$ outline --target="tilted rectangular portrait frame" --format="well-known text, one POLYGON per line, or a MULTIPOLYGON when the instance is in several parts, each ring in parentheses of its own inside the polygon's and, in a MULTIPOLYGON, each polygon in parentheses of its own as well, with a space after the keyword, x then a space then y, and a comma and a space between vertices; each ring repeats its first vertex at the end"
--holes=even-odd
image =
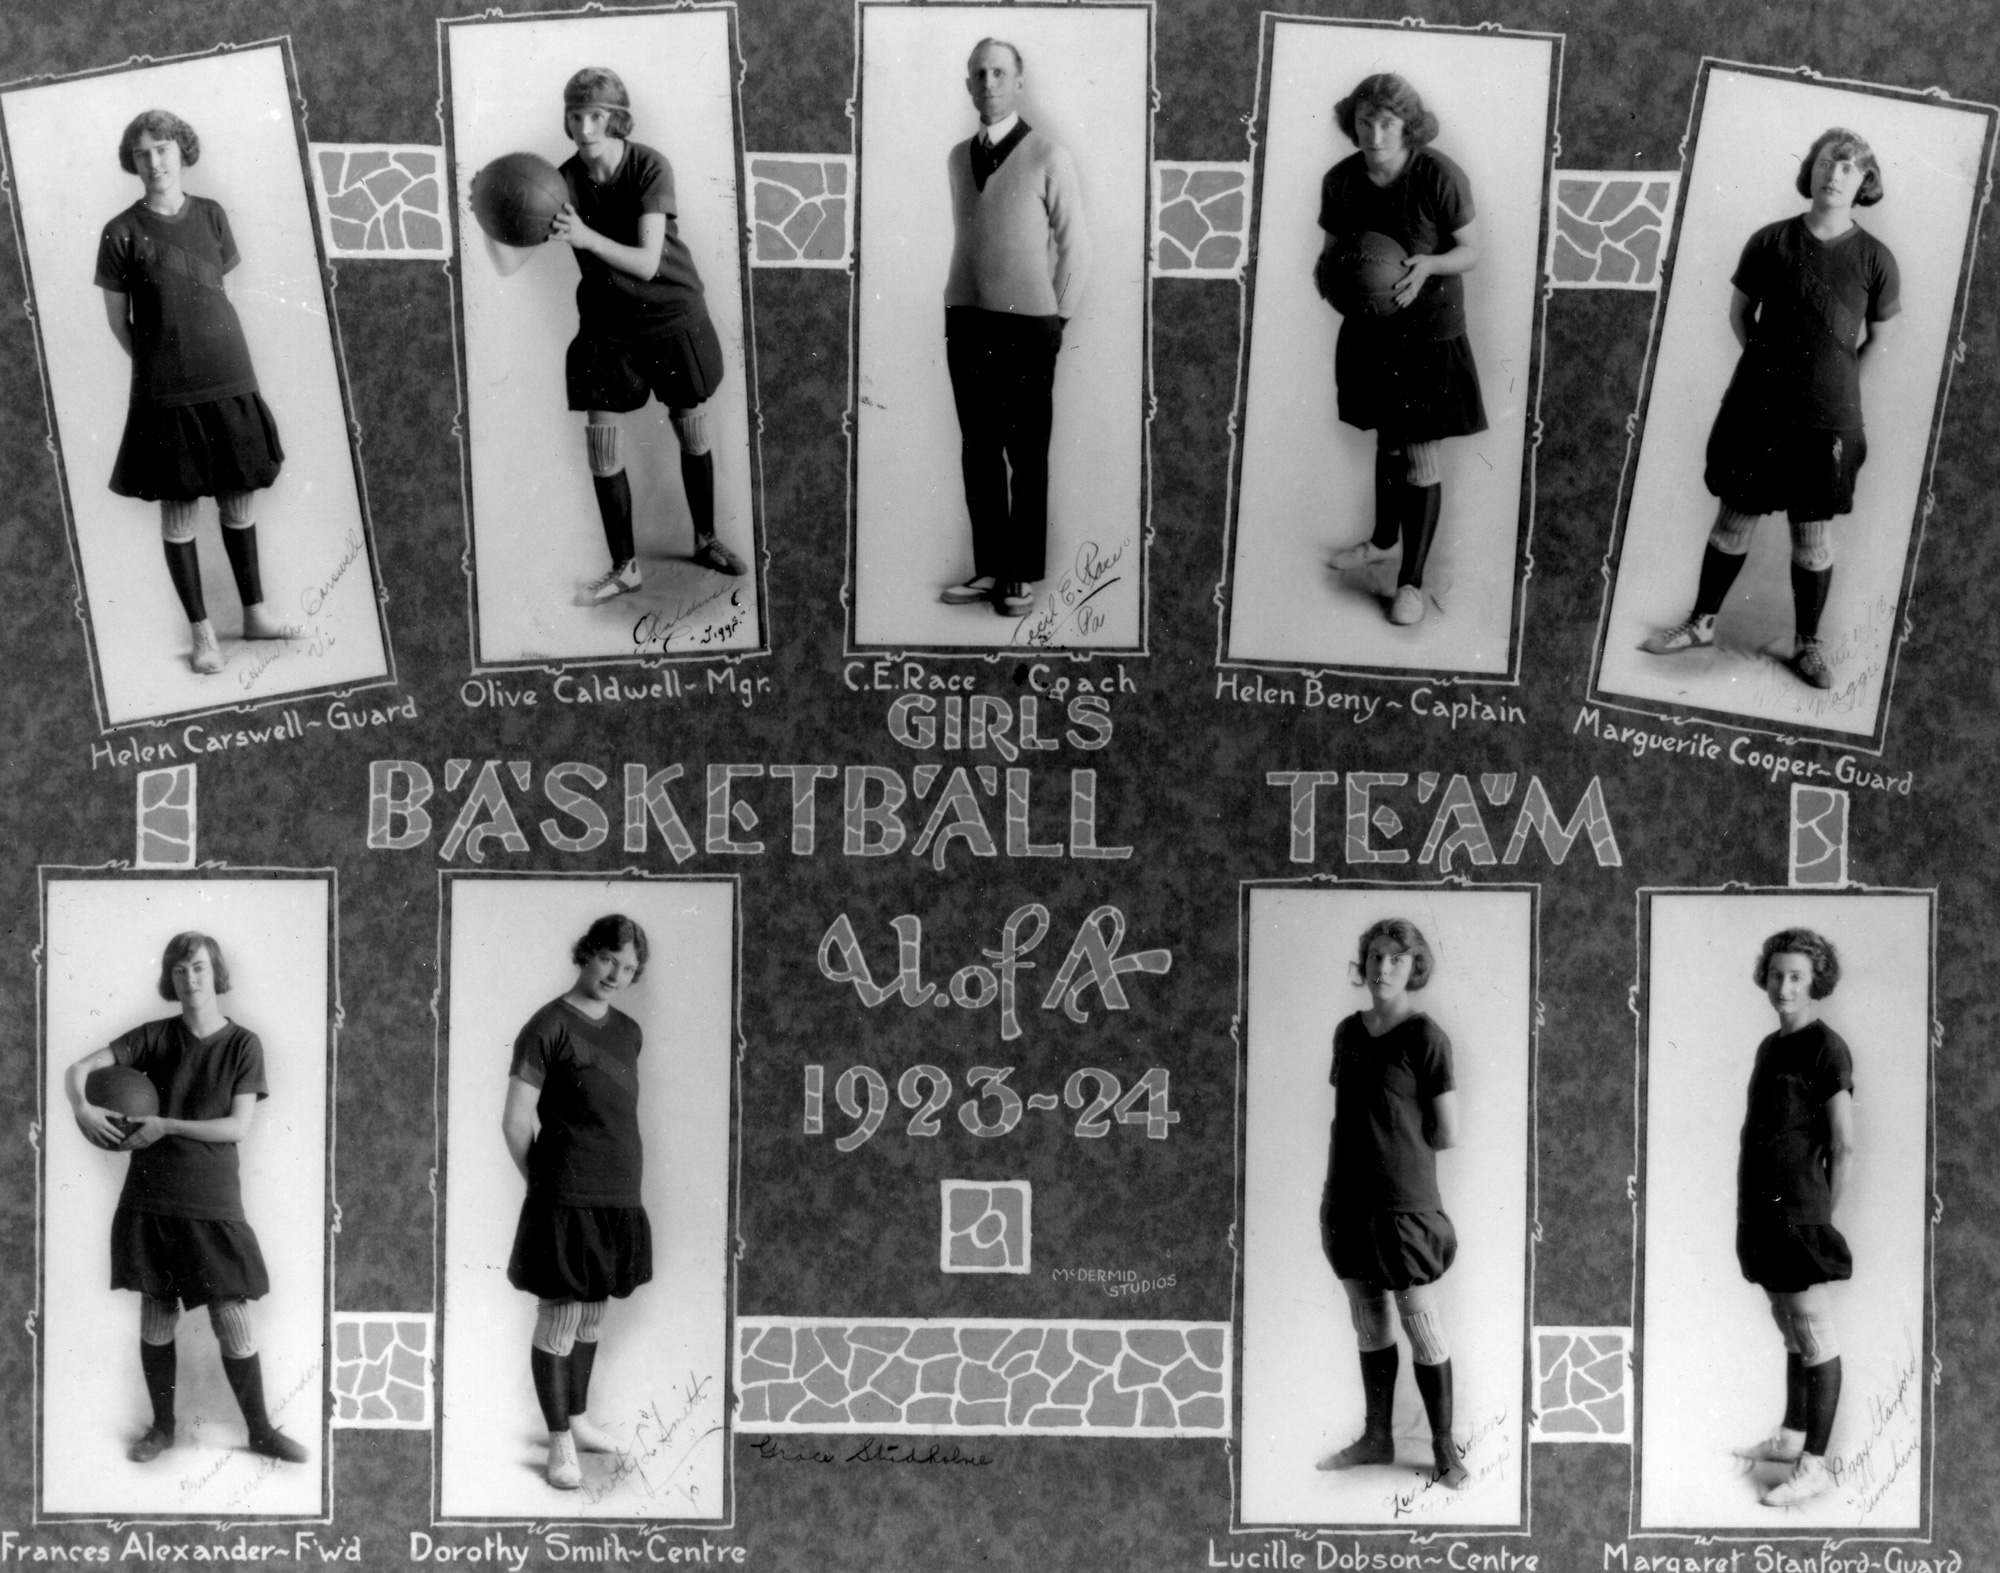
POLYGON ((769 653, 761 448, 740 84, 743 70, 734 5, 695 5, 484 15, 439 20, 440 85, 457 269, 454 318, 460 392, 468 613, 475 671, 716 660, 769 653), (501 154, 531 151, 555 167, 575 152, 564 134, 563 84, 587 65, 612 68, 629 90, 634 142, 663 154, 673 172, 677 231, 701 277, 705 307, 722 346, 723 380, 703 405, 714 468, 714 533, 750 570, 738 577, 689 561, 695 537, 679 468, 681 444, 658 397, 616 420, 632 504, 641 587, 594 603, 584 588, 610 567, 580 413, 568 410, 564 351, 578 331, 577 270, 561 241, 546 241, 503 275, 469 206, 473 177, 501 154))
POLYGON ((395 675, 342 345, 310 178, 304 108, 286 38, 0 87, 0 132, 14 197, 10 207, 27 283, 60 492, 100 727, 110 729, 391 684, 395 675), (273 485, 253 494, 265 611, 296 637, 240 642, 239 589, 230 580, 213 498, 198 499, 196 548, 202 561, 203 598, 227 664, 213 675, 191 670, 189 625, 162 561, 160 505, 108 490, 123 428, 131 365, 106 323, 106 305, 93 279, 100 230, 139 197, 139 182, 120 168, 117 139, 131 120, 151 108, 184 111, 198 138, 197 158, 185 161, 184 190, 221 204, 242 262, 225 276, 260 388, 277 425, 285 460, 273 485))
POLYGON ((1637 894, 1638 1239, 1635 1269, 1637 1392, 1632 1533, 1751 1538, 1927 1538, 1934 1449, 1932 1235, 1936 895, 1928 890, 1852 890, 1828 893, 1737 888, 1724 890, 1642 890, 1637 894), (1854 1155, 1834 1222, 1853 1251, 1852 1279, 1829 1286, 1844 1378, 1827 1458, 1836 1482, 1824 1496, 1783 1509, 1762 1505, 1758 1494, 1783 1476, 1785 1465, 1747 1463, 1734 1452, 1769 1436, 1786 1408, 1786 1351, 1762 1290, 1744 1279, 1734 1252, 1742 1098, 1759 1042, 1779 1025, 1754 976, 1765 940, 1790 928, 1808 928, 1832 942, 1840 976, 1819 1015, 1852 1050, 1854 1155))
POLYGON ((439 1215, 437 1242, 440 1420, 434 1440, 436 1521, 685 1524, 727 1529, 734 1521, 729 1372, 734 1335, 738 1164, 740 885, 732 878, 637 875, 439 873, 438 1097, 439 1215), (523 1191, 500 1132, 513 1043, 524 1023, 576 980, 572 949, 594 920, 618 912, 648 933, 651 960, 615 1003, 641 1027, 639 1123, 646 1146, 642 1191, 654 1238, 654 1278, 626 1299, 608 1301, 588 1414, 620 1444, 617 1454, 585 1454, 581 1490, 559 1490, 544 1481, 546 1442, 528 1365, 537 1301, 509 1285, 505 1272, 523 1191))
POLYGON ((333 1138, 339 1004, 336 874, 332 869, 205 868, 185 876, 47 865, 41 869, 40 1126, 34 1452, 37 1519, 144 1521, 329 1520, 332 1509, 328 1420, 333 1276, 333 1138), (280 1464, 251 1452, 204 1313, 184 1310, 178 1326, 177 1431, 174 1446, 148 1463, 129 1461, 126 1449, 152 1421, 138 1361, 138 1296, 106 1290, 107 1241, 126 1161, 90 1148, 69 1114, 63 1074, 76 1060, 134 1027, 175 1013, 157 991, 166 942, 187 930, 211 935, 222 952, 233 987, 220 997, 226 1014, 263 1042, 268 1093, 239 1152, 244 1211, 269 1267, 271 1294, 252 1303, 251 1314, 269 1416, 310 1454, 306 1464, 280 1464))
POLYGON ((1533 1300, 1539 886, 1336 882, 1317 880, 1245 882, 1240 913, 1239 1097, 1237 1139, 1237 1421, 1232 1528, 1238 1533, 1280 1527, 1370 1532, 1525 1533, 1529 1526, 1530 1310, 1533 1300), (1439 1159, 1441 1192, 1460 1239, 1457 1258, 1439 1283, 1438 1300, 1454 1364, 1455 1427, 1473 1483, 1459 1493, 1434 1484, 1427 1430, 1410 1374, 1399 1377, 1396 1463, 1344 1471, 1316 1471, 1314 1462, 1360 1435, 1364 1407, 1347 1302, 1321 1247, 1319 1209, 1334 1092, 1327 1083, 1336 1024, 1368 1003, 1351 966, 1363 931, 1386 917, 1410 920, 1427 937, 1436 965, 1416 1007, 1441 1006, 1438 1024, 1453 1042, 1460 1144, 1439 1159))
POLYGON ((1932 489, 1953 365, 1959 355, 1973 255, 1990 185, 1997 110, 1937 93, 1820 78, 1813 74, 1704 59, 1697 79, 1677 205, 1610 547, 1590 698, 1620 708, 1881 752, 1921 541, 1936 499, 1932 489), (1786 666, 1795 649, 1786 524, 1779 516, 1759 520, 1745 566, 1716 623, 1714 646, 1662 655, 1642 651, 1641 641, 1688 616, 1717 500, 1704 487, 1704 449, 1740 352, 1730 329, 1731 276, 1752 233, 1803 211, 1795 180, 1816 136, 1837 126, 1860 134, 1879 159, 1883 200, 1854 212, 1860 226, 1894 254, 1902 304, 1880 363, 1864 362, 1860 377, 1867 454, 1855 482, 1852 513, 1832 521, 1833 580, 1819 629, 1832 687, 1813 688, 1786 666))
POLYGON ((1150 3, 943 4, 858 3, 856 249, 853 298, 847 652, 990 657, 999 653, 1145 654, 1150 523, 1150 206, 1154 19, 1150 3), (1092 261, 1055 364, 1046 569, 1028 613, 996 617, 993 604, 941 605, 940 590, 970 580, 975 564, 960 464, 960 433, 946 361, 944 296, 954 240, 947 156, 979 128, 965 86, 971 49, 989 35, 1014 46, 1023 60, 1022 119, 1068 152, 1077 172, 1092 261))
POLYGON ((1561 73, 1562 35, 1265 15, 1252 143, 1255 157, 1250 264, 1243 278, 1243 321, 1218 634, 1218 664, 1295 672, 1326 671, 1393 681, 1518 681, 1526 582, 1530 571, 1545 313, 1544 263, 1561 73), (1441 123, 1432 148, 1463 170, 1471 189, 1478 242, 1478 264, 1463 276, 1467 333, 1489 423, 1485 432, 1441 440, 1441 515, 1423 584, 1423 618, 1413 625, 1393 625, 1385 614, 1396 590, 1401 551, 1352 570, 1334 566, 1336 553, 1369 539, 1375 520, 1376 434, 1340 423, 1333 368, 1341 319, 1315 292, 1321 175, 1356 150, 1337 125, 1334 106, 1369 75, 1399 73, 1441 123))

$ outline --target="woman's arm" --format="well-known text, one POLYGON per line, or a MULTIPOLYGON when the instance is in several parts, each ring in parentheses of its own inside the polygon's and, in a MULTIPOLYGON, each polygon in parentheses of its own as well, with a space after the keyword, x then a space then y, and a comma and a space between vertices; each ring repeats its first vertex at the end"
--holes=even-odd
POLYGON ((1857 350, 1857 361, 1864 362, 1882 357, 1889 349, 1893 340, 1894 319, 1868 321, 1866 336, 1857 350))
POLYGON ((113 335, 129 358, 134 355, 134 344, 130 320, 128 296, 124 292, 102 289, 108 325, 113 335))
POLYGON ((658 270, 666 236, 666 215, 661 213, 641 213, 639 223, 639 244, 629 246, 613 241, 589 228, 578 216, 572 204, 564 203, 550 226, 552 238, 564 241, 576 250, 593 252, 615 269, 642 280, 654 278, 658 270))
POLYGON ((1733 289, 1729 309, 1729 322, 1731 330, 1741 348, 1747 348, 1748 331, 1752 310, 1752 301, 1741 289, 1733 289))
POLYGON ((1458 1124, 1456 1110, 1456 1095, 1453 1089, 1436 1094, 1430 1101, 1429 1117, 1426 1121, 1425 1136, 1433 1150, 1442 1151, 1455 1147, 1458 1137, 1458 1124))
POLYGON ((232 1096, 229 1114, 224 1117, 199 1120, 185 1120, 151 1116, 135 1121, 133 1129, 122 1145, 129 1150, 137 1150, 151 1145, 166 1136, 177 1136, 212 1144, 238 1144, 250 1135, 258 1099, 255 1094, 244 1092, 232 1096))
POLYGON ((529 1152, 539 1132, 538 1108, 540 1089, 518 1077, 510 1077, 502 1119, 502 1131, 510 1157, 524 1180, 529 1179, 528 1162, 529 1152))
POLYGON ((1837 1209, 1854 1154, 1853 1105, 1852 1094, 1842 1089, 1827 1100, 1826 1109, 1829 1125, 1829 1167, 1830 1209, 1837 1209))
POLYGON ((1410 306, 1430 276, 1446 276, 1464 274, 1476 267, 1478 260, 1476 220, 1470 220, 1461 228, 1452 232, 1452 249, 1439 254, 1410 257, 1404 277, 1395 285, 1394 296, 1398 310, 1410 306))
POLYGON ((126 1134, 125 1128, 109 1110, 88 1103, 83 1089, 89 1074, 117 1063, 113 1050, 107 1046, 93 1051, 78 1059, 66 1070, 64 1081, 65 1091, 78 1127, 94 1145, 109 1150, 117 1149, 123 1144, 126 1134))

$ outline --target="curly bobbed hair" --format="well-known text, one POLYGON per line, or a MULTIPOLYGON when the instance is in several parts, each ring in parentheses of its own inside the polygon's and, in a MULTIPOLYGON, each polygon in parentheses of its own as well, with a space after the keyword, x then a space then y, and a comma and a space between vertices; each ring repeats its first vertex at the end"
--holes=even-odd
POLYGON ((1812 965, 1812 980, 1809 989, 1811 999, 1822 999, 1834 992, 1842 975, 1838 954, 1832 943, 1816 931, 1804 928, 1790 928, 1772 935, 1764 941, 1754 972, 1754 981, 1760 989, 1766 987, 1771 959, 1778 954, 1795 954, 1805 956, 1812 965))
POLYGON ((606 128, 611 136, 622 140, 630 137, 634 127, 629 94, 620 76, 608 67, 590 66, 576 71, 564 86, 564 133, 568 136, 568 116, 570 112, 592 106, 607 108, 611 111, 606 128))
POLYGON ((575 944, 572 951, 572 961, 580 967, 596 956, 615 953, 629 944, 633 947, 639 965, 634 974, 634 982, 642 975, 649 957, 649 945, 643 928, 634 920, 622 914, 610 914, 595 920, 575 944))
POLYGON ((119 145, 119 164, 124 171, 135 176, 138 172, 133 155, 133 146, 141 135, 173 140, 179 145, 183 167, 193 166, 199 161, 200 142, 193 126, 171 111, 156 108, 144 111, 129 123, 122 134, 119 145))
POLYGON ((1357 120, 1371 110, 1385 110, 1403 121, 1405 146, 1414 148, 1434 142, 1439 133, 1438 117, 1426 108, 1419 94, 1405 79, 1395 73, 1378 73, 1363 79, 1348 96, 1335 103, 1334 110, 1340 131, 1358 146, 1357 120))
POLYGON ((1822 132, 1815 140, 1801 162, 1795 184, 1799 195, 1810 198, 1812 168, 1823 152, 1831 151, 1836 157, 1849 158, 1864 171, 1864 177, 1853 203, 1858 207, 1872 206, 1883 199, 1884 188, 1878 160, 1870 144, 1855 132, 1841 127, 1834 127, 1822 132))
POLYGON ((1368 955, 1376 941, 1387 941, 1395 947, 1396 952, 1410 954, 1413 960, 1407 990, 1414 992, 1423 989, 1430 980, 1434 967, 1433 954, 1424 933, 1413 923, 1400 917, 1378 920, 1361 934, 1357 947, 1356 957, 1351 966, 1358 979, 1365 981, 1368 955))
POLYGON ((158 992, 163 999, 174 1001, 178 999, 172 977, 174 967, 191 958, 196 952, 205 947, 211 960, 215 993, 219 995, 230 992, 232 985, 227 965, 220 944, 208 935, 194 931, 186 931, 173 936, 164 949, 158 983, 158 992))

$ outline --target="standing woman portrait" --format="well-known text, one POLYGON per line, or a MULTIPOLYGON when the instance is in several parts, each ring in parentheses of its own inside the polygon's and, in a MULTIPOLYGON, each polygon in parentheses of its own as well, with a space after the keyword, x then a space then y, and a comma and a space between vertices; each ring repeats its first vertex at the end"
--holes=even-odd
POLYGON ((527 1186, 508 1266, 509 1282, 539 1301, 530 1357, 534 1386, 549 1434, 547 1480, 558 1489, 575 1490, 583 1484, 578 1451, 616 1452, 617 1443, 585 1418, 606 1300, 626 1297, 652 1278, 652 1238, 641 1196, 643 1153, 638 1121, 640 1027, 610 1001, 642 975, 649 954, 646 934, 633 919, 615 914, 596 919, 572 949, 577 979, 567 992, 535 1013, 516 1037, 502 1124, 507 1149, 527 1186))
POLYGON ((1778 1030, 1759 1043, 1752 1069, 1740 1146, 1736 1250, 1743 1276, 1766 1292, 1788 1356, 1784 1418, 1768 1439, 1739 1451, 1746 1463, 1789 1465, 1788 1472, 1760 1493, 1766 1506, 1792 1506, 1822 1495, 1836 1483, 1826 1461, 1842 1383, 1842 1368, 1829 1284, 1853 1276, 1849 1244, 1832 1222, 1855 1154, 1852 1055, 1840 1036, 1819 1020, 1819 1002, 1833 992, 1841 976, 1838 955, 1830 941, 1810 929, 1794 928, 1770 936, 1764 942, 1753 976, 1778 1015, 1778 1030))
POLYGON ((1702 559, 1695 601, 1686 619, 1643 640, 1641 650, 1658 656, 1713 645, 1716 618, 1745 561, 1758 517, 1783 510, 1789 520, 1795 640, 1791 669, 1816 690, 1832 687, 1834 668, 1818 633, 1833 574, 1832 519, 1852 511, 1856 479, 1866 456, 1860 385, 1861 363, 1879 358, 1900 305, 1899 270, 1889 249, 1855 222, 1852 211, 1883 199, 1879 162, 1865 139, 1838 126, 1820 133, 1799 166, 1795 189, 1811 203, 1807 212, 1757 230, 1746 245, 1733 278, 1728 322, 1742 353, 1708 439, 1704 482, 1720 504, 1702 559))
POLYGON ((1425 616, 1424 573, 1442 509, 1440 442, 1486 430, 1487 421, 1467 331, 1462 278, 1479 260, 1470 181, 1456 164, 1431 148, 1440 124, 1408 82, 1393 73, 1367 76, 1334 110, 1341 131, 1361 149, 1326 172, 1317 222, 1326 235, 1314 278, 1321 294, 1343 317, 1334 357, 1339 419, 1347 425, 1376 432, 1375 525, 1370 539, 1337 552, 1331 565, 1347 573, 1401 557, 1388 620, 1399 626, 1415 625, 1425 616))
POLYGON ((1364 931, 1350 969, 1371 995, 1368 1008, 1343 1020, 1334 1032, 1331 1080, 1337 1091, 1320 1221, 1322 1245, 1346 1295, 1358 1342, 1367 1418, 1360 1439, 1318 1461, 1321 1471, 1394 1463, 1393 1406, 1400 1361, 1391 1302, 1411 1343, 1417 1385, 1430 1423, 1436 1484, 1462 1491, 1471 1481, 1453 1433, 1453 1369, 1435 1289, 1455 1259, 1458 1239, 1438 1193, 1435 1154, 1457 1143, 1457 1106, 1450 1040, 1410 997, 1429 983, 1435 961, 1418 926, 1403 919, 1383 919, 1364 931))
POLYGON ((229 1383, 244 1417, 250 1451, 280 1462, 304 1463, 308 1452, 270 1421, 249 1304, 271 1289, 257 1234, 247 1221, 241 1194, 238 1147, 250 1134, 257 1103, 267 1096, 262 1045, 256 1035, 226 1018, 217 1000, 232 989, 228 969, 218 942, 203 933, 183 932, 169 941, 162 958, 158 992, 181 1006, 178 1014, 134 1029, 71 1064, 64 1086, 77 1126, 95 1146, 132 1154, 111 1229, 111 1287, 140 1293, 140 1363, 153 1414, 151 1425, 127 1450, 129 1460, 146 1464, 174 1446, 176 1433, 177 1329, 181 1309, 206 1306, 229 1383), (103 1098, 119 1067, 150 1085, 153 1115, 122 1115, 92 1100, 93 1082, 103 1098))
POLYGON ((195 535, 199 499, 217 499, 223 540, 242 607, 242 637, 258 641, 295 637, 264 606, 252 496, 274 483, 284 457, 274 417, 262 398, 241 324, 229 297, 226 277, 241 262, 225 210, 216 201, 183 190, 183 173, 199 161, 200 143, 193 126, 168 110, 141 113, 125 129, 118 147, 119 163, 142 182, 143 197, 103 226, 93 282, 102 290, 109 329, 132 361, 130 399, 124 432, 109 483, 113 494, 159 503, 168 572, 191 628, 190 667, 201 675, 221 672, 225 661, 204 601, 195 535))

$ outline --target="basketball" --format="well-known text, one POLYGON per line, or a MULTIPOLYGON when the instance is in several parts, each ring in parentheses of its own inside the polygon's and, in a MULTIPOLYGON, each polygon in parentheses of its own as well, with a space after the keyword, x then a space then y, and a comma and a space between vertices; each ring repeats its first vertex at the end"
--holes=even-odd
POLYGON ((1373 231, 1363 233, 1329 259, 1331 265, 1325 268, 1325 294, 1332 305, 1345 316, 1363 315, 1388 316, 1398 310, 1394 297, 1395 287, 1405 274, 1408 254, 1394 238, 1373 231))
POLYGON ((130 1066, 112 1065, 91 1072, 85 1082, 84 1094, 87 1102, 111 1112, 119 1126, 129 1135, 141 1118, 159 1114, 159 1103, 156 1087, 144 1073, 130 1066))
POLYGON ((537 246, 548 240, 552 219, 569 198, 566 182, 556 168, 534 153, 516 152, 497 158, 480 170, 473 180, 470 195, 472 212, 485 233, 499 243, 519 247, 537 246))

